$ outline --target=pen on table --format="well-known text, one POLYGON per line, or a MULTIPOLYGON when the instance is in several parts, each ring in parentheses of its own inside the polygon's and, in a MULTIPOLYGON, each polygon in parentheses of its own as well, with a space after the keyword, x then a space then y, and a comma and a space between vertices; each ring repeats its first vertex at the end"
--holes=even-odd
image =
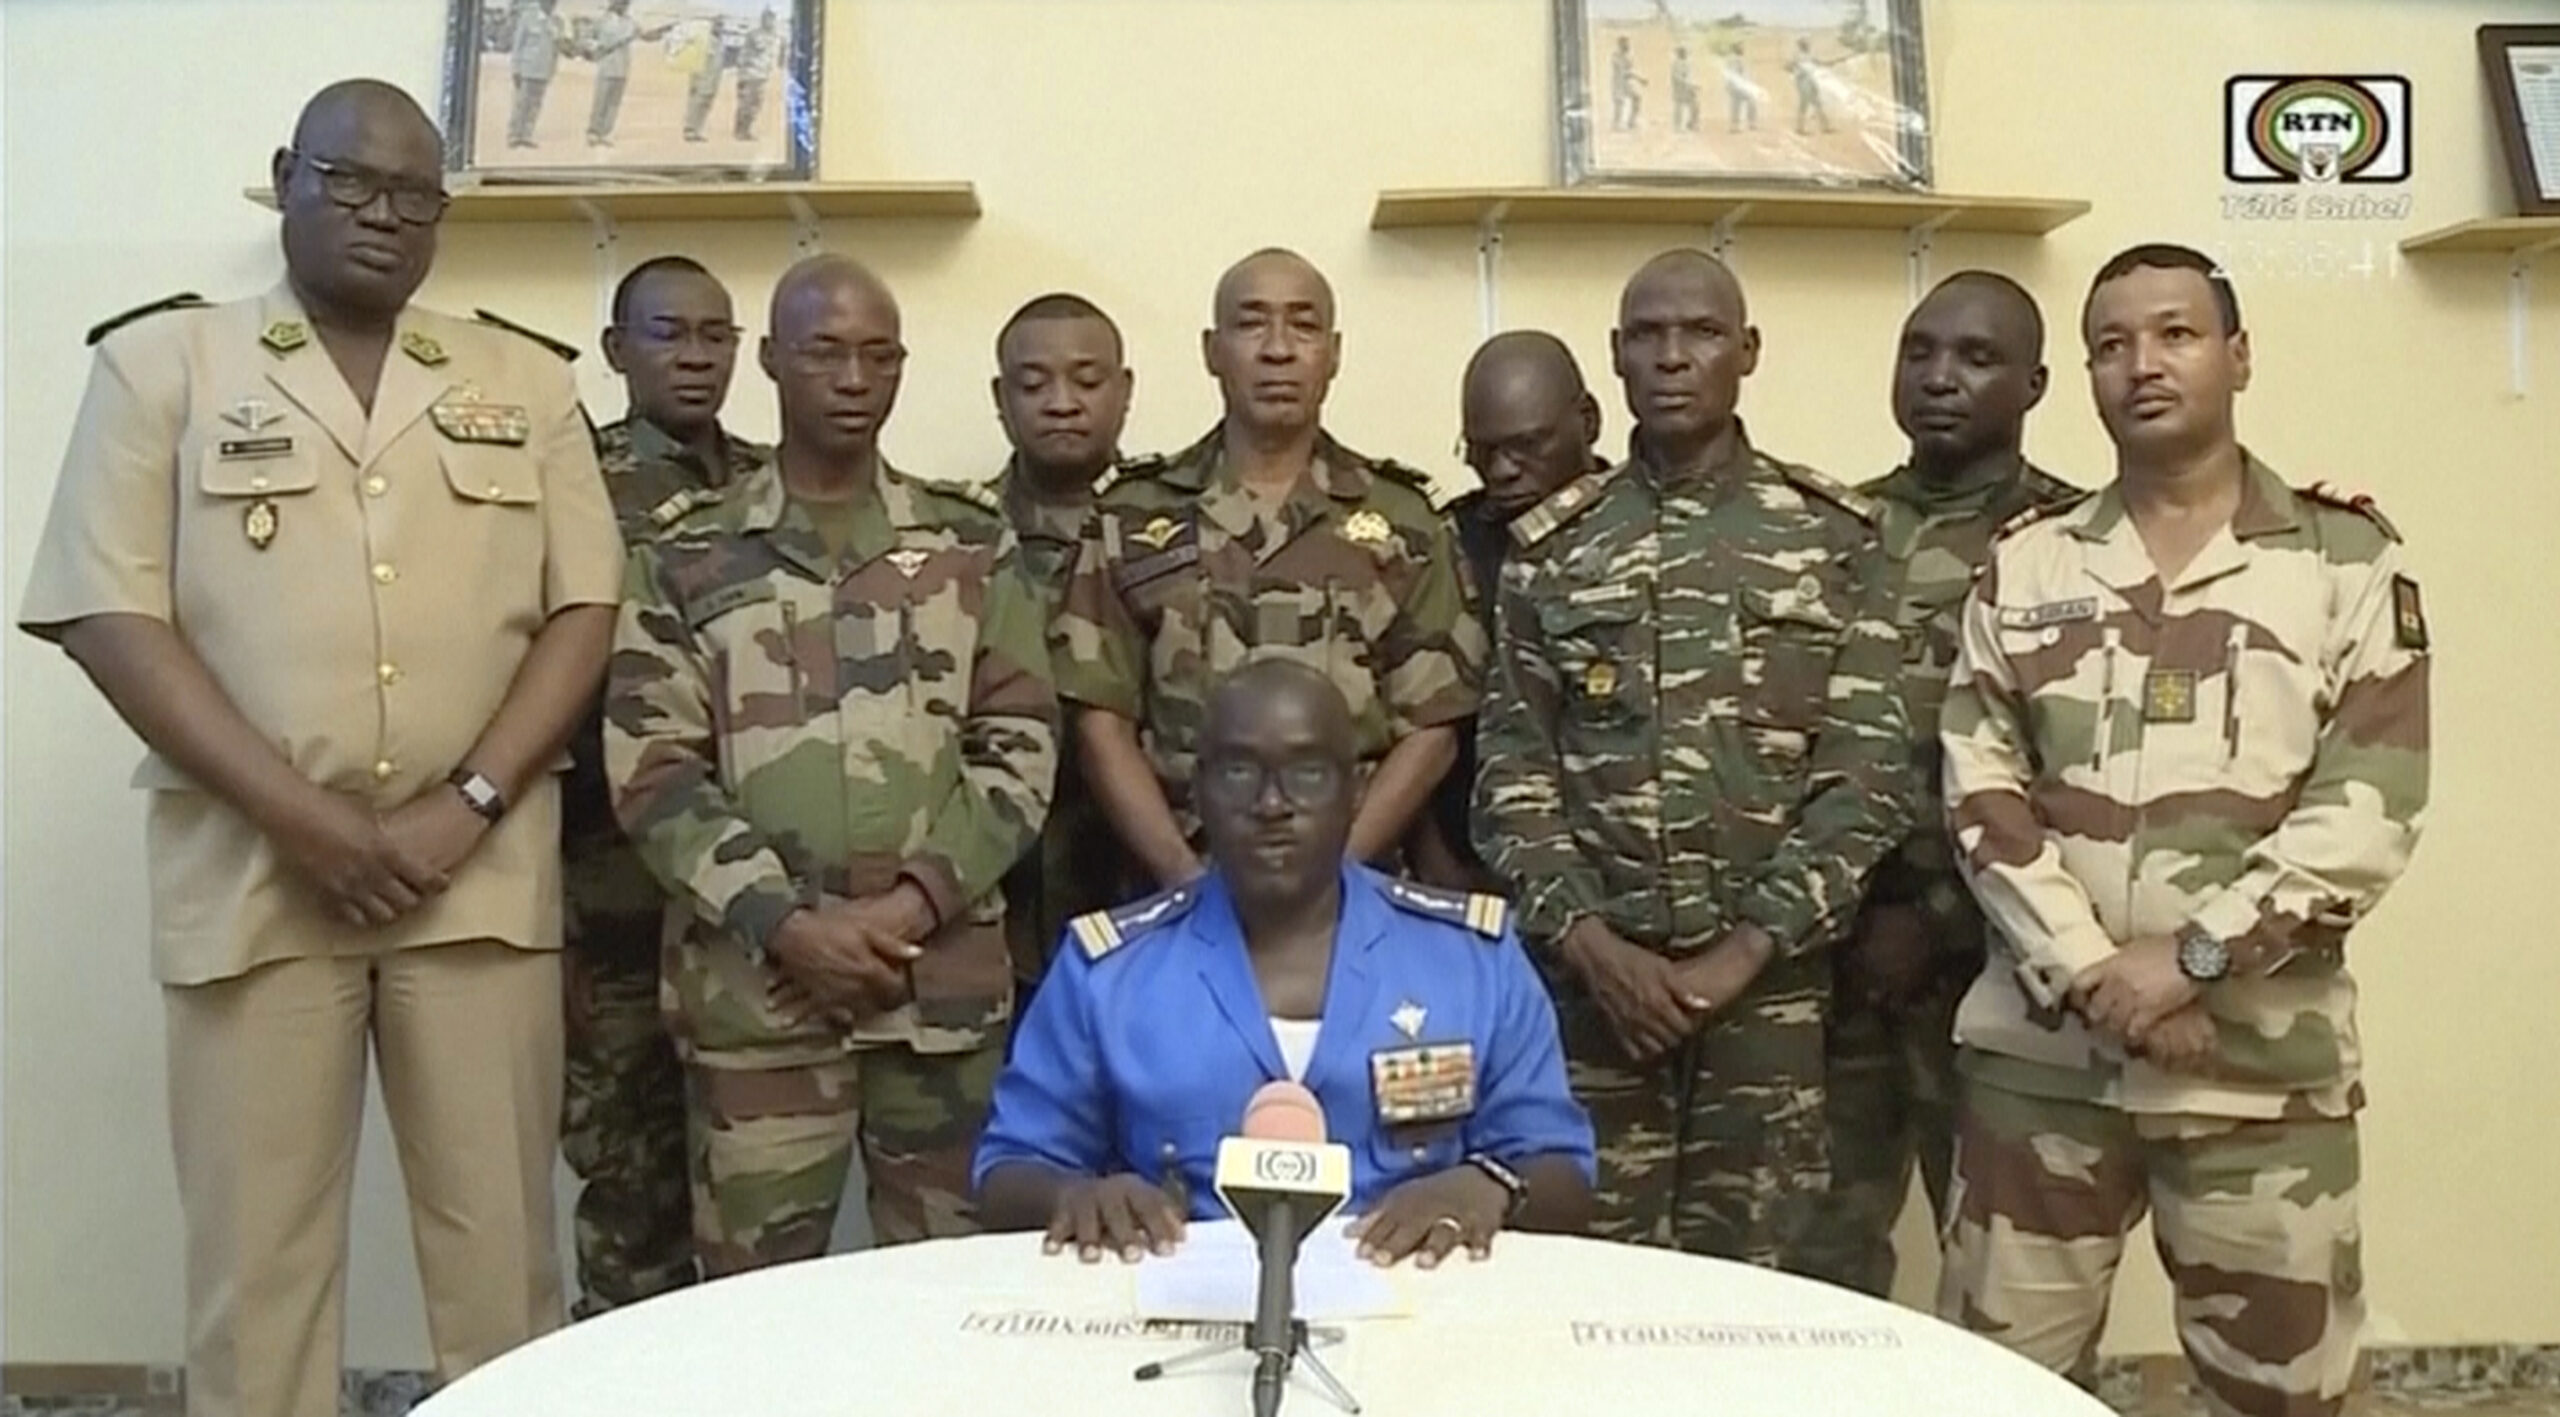
POLYGON ((1160 1185, 1177 1214, 1188 1219, 1188 1193, 1179 1162, 1179 1155, 1174 1142, 1166 1141, 1160 1151, 1161 1170, 1160 1185))

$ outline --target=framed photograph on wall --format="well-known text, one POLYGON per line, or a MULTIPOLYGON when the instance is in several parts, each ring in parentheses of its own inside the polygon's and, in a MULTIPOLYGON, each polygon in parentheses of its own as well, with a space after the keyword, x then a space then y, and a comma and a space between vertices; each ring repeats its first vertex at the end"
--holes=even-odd
POLYGON ((485 182, 689 182, 815 178, 823 0, 449 0, 444 112, 449 168, 485 182))
POLYGON ((1926 188, 1931 180, 1928 113, 1920 0, 1553 0, 1557 27, 1559 138, 1563 182, 1569 185, 1647 183, 1926 188))
POLYGON ((2486 25, 2477 32, 2492 107, 2511 180, 2518 215, 2560 217, 2560 25, 2486 25))

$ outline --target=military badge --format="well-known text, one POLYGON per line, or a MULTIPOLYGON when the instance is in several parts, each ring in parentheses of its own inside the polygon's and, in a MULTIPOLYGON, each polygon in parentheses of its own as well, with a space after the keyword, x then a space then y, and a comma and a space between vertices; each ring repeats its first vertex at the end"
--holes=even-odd
POLYGON ((1390 1016, 1391 1023, 1409 1040, 1418 1040, 1420 1032, 1427 1019, 1428 1011, 1422 1005, 1406 999, 1390 1016))
POLYGON ((2189 670, 2151 670, 2145 676, 2143 717, 2146 722, 2171 724, 2194 722, 2197 715, 2197 673, 2189 670))
POLYGON ((887 553, 886 559, 906 578, 913 578, 931 557, 931 552, 916 548, 902 548, 887 553))
POLYGON ((292 353, 308 344, 310 337, 308 328, 300 322, 279 320, 269 325, 260 337, 260 343, 273 353, 280 356, 292 353))
POLYGON ((1143 527, 1131 533, 1131 538, 1157 550, 1167 547, 1178 533, 1180 527, 1169 517, 1159 515, 1151 520, 1143 527))
POLYGON ((2099 603, 2096 597, 2082 597, 2023 607, 2002 607, 1998 613, 1999 623, 2005 628, 2032 630, 2099 618, 2099 603))
POLYGON ((1390 1127, 1458 1120, 1472 1115, 1476 1106, 1476 1061, 1473 1043, 1456 1042, 1377 1051, 1369 1058, 1379 1121, 1390 1127))
POLYGON ((407 331, 400 336, 399 344, 402 351, 422 365, 431 368, 439 367, 447 362, 449 357, 439 342, 428 336, 416 331, 407 331))
POLYGON ((268 548, 279 531, 279 516, 276 504, 268 498, 259 498, 248 506, 244 514, 244 535, 253 548, 262 551, 268 548))
POLYGON ((285 415, 259 398, 244 397, 220 415, 224 420, 249 433, 256 434, 266 427, 281 421, 285 415))
POLYGON ((1385 545, 1392 538, 1393 528, 1384 516, 1373 510, 1365 509, 1355 513, 1345 521, 1342 532, 1344 539, 1355 544, 1374 547, 1385 545))
POLYGON ((1614 665, 1606 661, 1596 661, 1587 667, 1583 675, 1582 686, 1586 698, 1596 700, 1609 698, 1614 695, 1619 683, 1618 673, 1614 665))
POLYGON ((222 461, 253 461, 289 456, 295 448, 295 440, 290 436, 275 436, 263 438, 229 439, 220 441, 217 446, 217 458, 222 461))
POLYGON ((2415 580, 2405 575, 2394 575, 2393 582, 2396 640, 2399 648, 2422 651, 2429 647, 2429 636, 2423 614, 2419 587, 2415 580))
POLYGON ((530 439, 530 415, 522 406, 500 405, 451 398, 432 405, 429 412, 434 425, 449 439, 456 442, 522 447, 530 439))

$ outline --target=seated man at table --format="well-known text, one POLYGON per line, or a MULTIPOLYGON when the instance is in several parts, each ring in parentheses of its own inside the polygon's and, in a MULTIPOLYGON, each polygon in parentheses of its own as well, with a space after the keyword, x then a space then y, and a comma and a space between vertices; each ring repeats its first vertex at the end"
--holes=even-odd
POLYGON ((1168 1253, 1186 1222, 1221 1213, 1211 1182, 1219 1139, 1239 1133, 1246 1102, 1265 1083, 1288 1078, 1311 1090, 1353 1159, 1353 1233, 1367 1259, 1435 1265, 1461 1244, 1482 1258, 1501 1227, 1579 1232, 1588 1222, 1595 1162, 1592 1126, 1567 1086, 1552 1003, 1494 897, 1450 893, 1388 878, 1345 858, 1356 803, 1354 722, 1342 693, 1318 672, 1287 660, 1251 662, 1222 685, 1210 704, 1196 786, 1212 868, 1194 881, 1135 904, 1078 918, 1020 1027, 977 1153, 973 1180, 988 1229, 1047 1229, 1050 1252, 1168 1253))

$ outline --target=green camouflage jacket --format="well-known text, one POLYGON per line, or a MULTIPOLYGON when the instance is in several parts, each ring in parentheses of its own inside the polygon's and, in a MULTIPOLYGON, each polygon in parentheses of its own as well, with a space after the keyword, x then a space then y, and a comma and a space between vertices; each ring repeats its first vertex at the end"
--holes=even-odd
POLYGON ((1057 710, 1043 647, 1040 606, 994 498, 985 488, 928 483, 884 468, 877 501, 865 502, 850 555, 839 565, 769 460, 723 498, 634 553, 608 684, 606 746, 617 811, 651 870, 693 918, 668 970, 679 1046, 714 1065, 782 1067, 818 1060, 852 1045, 901 1042, 928 1052, 975 1048, 1011 1006, 998 879, 1032 842, 1047 810, 1056 764, 1057 710), (770 1009, 764 948, 785 916, 825 895, 858 898, 886 891, 904 877, 923 889, 942 924, 911 972, 913 1001, 842 1034, 824 1024, 793 1031, 770 1009))
POLYGON ((1281 653, 1323 671, 1341 688, 1352 707, 1363 761, 1374 761, 1415 730, 1462 721, 1477 707, 1486 648, 1482 624, 1468 606, 1450 527, 1433 508, 1419 473, 1320 440, 1313 472, 1270 517, 1220 471, 1222 436, 1215 428, 1197 444, 1163 462, 1135 466, 1100 497, 1052 639, 1062 697, 1133 719, 1178 821, 1191 830, 1190 784, 1208 696, 1216 681, 1261 653, 1281 653))
POLYGON ((2014 1090, 2095 1100, 2132 1111, 2252 1119, 2345 1115, 2361 1103, 2360 1059, 2343 941, 2403 872, 2415 847, 2428 788, 2429 656, 2417 585, 2404 571, 2397 535, 2367 503, 2298 492, 2252 456, 2234 521, 2165 587, 2115 486, 2003 537, 1964 609, 1960 656, 1943 712, 1944 798, 1972 886, 1994 928, 1990 961, 1958 1012, 1967 1068, 2014 1090), (2191 922, 2232 946, 2233 975, 2204 990, 2221 1042, 2209 1075, 2175 1074, 2125 1055, 2064 1009, 2075 977, 2135 938, 2172 935, 2191 922))
MULTIPOLYGON (((592 957, 655 967, 665 898, 614 818, 604 769, 602 691, 570 744, 571 768, 563 784, 563 877, 566 945, 592 957)), ((633 416, 604 426, 595 433, 598 458, 626 546, 637 546, 656 538, 663 528, 760 464, 770 453, 766 448, 724 434, 724 466, 705 470, 683 445, 648 421, 633 416)))
POLYGON ((1930 923, 1930 933, 1952 968, 1965 971, 1959 987, 1978 969, 1983 935, 1980 914, 1958 869, 1937 803, 1942 759, 1938 744, 1939 712, 1956 658, 1961 607, 1998 528, 2023 513, 2050 508, 2086 494, 2022 460, 1975 485, 1947 488, 1931 485, 1908 465, 1857 489, 1877 503, 1882 544, 1896 571, 1903 656, 1901 683, 1913 739, 1913 761, 1921 812, 1921 822, 1877 871, 1868 898, 1875 903, 1916 905, 1930 923))
POLYGON ((1518 890, 1525 938, 1550 948, 1576 919, 1594 915, 1630 941, 1678 955, 1693 952, 1747 921, 1768 931, 1784 957, 1803 957, 1841 934, 1872 870, 1908 831, 1915 815, 1891 576, 1864 498, 1822 474, 1757 454, 1746 446, 1733 464, 1672 487, 1640 460, 1569 485, 1518 520, 1501 584, 1502 649, 1483 715, 1476 834, 1487 861, 1518 890))

